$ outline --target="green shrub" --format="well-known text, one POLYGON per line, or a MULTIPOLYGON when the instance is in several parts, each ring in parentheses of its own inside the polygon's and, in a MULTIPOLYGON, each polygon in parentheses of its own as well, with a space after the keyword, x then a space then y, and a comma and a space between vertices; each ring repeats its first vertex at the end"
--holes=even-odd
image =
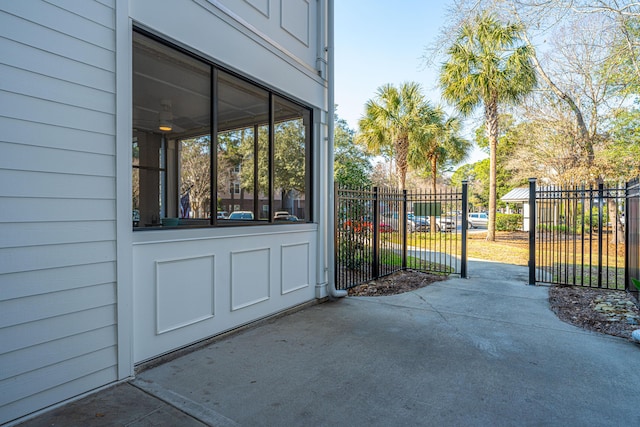
MULTIPOLYGON (((599 215, 598 207, 593 207, 591 211, 591 216, 587 210, 583 217, 581 213, 576 216, 576 220, 578 228, 584 223, 585 227, 585 231, 588 232, 592 229, 597 229, 598 225, 598 213, 599 215)), ((609 221, 608 209, 604 207, 602 213, 602 222, 605 226, 609 221)))
POLYGON ((496 231, 518 231, 522 230, 523 224, 523 216, 520 214, 504 214, 498 213, 496 216, 496 231))

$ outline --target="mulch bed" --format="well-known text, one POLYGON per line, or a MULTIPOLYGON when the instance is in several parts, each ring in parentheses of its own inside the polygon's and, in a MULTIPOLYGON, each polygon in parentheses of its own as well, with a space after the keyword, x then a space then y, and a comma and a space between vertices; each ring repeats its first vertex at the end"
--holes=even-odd
MULTIPOLYGON (((597 310, 598 301, 612 299, 632 301, 631 297, 624 291, 619 291, 595 288, 590 288, 575 286, 554 286, 549 289, 549 300, 551 308, 561 320, 581 328, 606 334, 630 339, 632 331, 640 328, 639 324, 629 324, 625 319, 612 321, 606 314, 597 310)), ((623 308, 640 318, 640 310, 634 305, 627 305, 623 308)))
POLYGON ((403 270, 367 283, 355 287, 348 290, 349 296, 386 296, 400 294, 424 287, 432 283, 439 281, 446 280, 448 276, 430 274, 413 270, 403 270))

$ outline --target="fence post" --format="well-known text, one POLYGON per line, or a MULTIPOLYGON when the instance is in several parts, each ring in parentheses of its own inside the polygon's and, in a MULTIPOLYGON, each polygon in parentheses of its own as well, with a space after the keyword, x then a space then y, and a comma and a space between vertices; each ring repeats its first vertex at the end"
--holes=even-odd
POLYGON ((377 186, 373 188, 374 195, 373 196, 373 213, 372 236, 373 255, 372 270, 373 279, 377 279, 379 275, 379 254, 378 247, 380 243, 379 240, 379 189, 377 186))
POLYGON ((338 273, 339 269, 338 263, 340 256, 339 251, 340 249, 338 232, 339 212, 340 195, 338 182, 334 182, 334 207, 333 205, 334 224, 333 235, 334 243, 333 247, 334 251, 334 257, 333 262, 334 268, 333 275, 334 275, 333 279, 337 289, 339 289, 338 273))
POLYGON ((463 179, 462 184, 462 204, 461 209, 462 223, 461 228, 462 226, 461 234, 462 238, 461 247, 461 278, 467 278, 467 243, 468 221, 468 181, 463 179))
POLYGON ((407 267, 407 214, 406 216, 407 208, 407 190, 405 189, 402 193, 402 202, 400 215, 399 222, 401 224, 402 244, 402 268, 404 271, 407 267))
POLYGON ((535 286, 536 282, 536 259, 535 255, 536 247, 536 209, 537 211, 536 203, 536 178, 529 178, 529 259, 528 263, 529 269, 529 285, 535 286))
POLYGON ((602 288, 602 277, 603 245, 603 214, 604 192, 604 185, 602 181, 598 185, 598 272, 597 270, 598 278, 598 288, 602 288))
POLYGON ((630 292, 631 290, 629 285, 630 281, 630 272, 629 274, 630 263, 629 261, 631 249, 630 249, 629 216, 630 218, 629 211, 629 192, 630 183, 628 180, 625 184, 624 211, 625 218, 624 231, 625 256, 624 265, 624 277, 625 291, 630 292))

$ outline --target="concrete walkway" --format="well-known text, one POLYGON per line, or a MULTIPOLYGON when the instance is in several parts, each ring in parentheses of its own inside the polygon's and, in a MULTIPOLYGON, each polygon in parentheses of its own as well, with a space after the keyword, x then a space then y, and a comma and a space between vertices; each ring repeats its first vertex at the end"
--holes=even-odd
POLYGON ((206 347, 139 374, 135 380, 49 412, 24 424, 28 426, 64 425, 191 426, 603 426, 640 425, 639 395, 640 387, 640 347, 626 340, 585 331, 562 322, 548 309, 548 288, 526 286, 527 268, 483 262, 469 262, 470 279, 450 279, 413 292, 387 297, 352 297, 308 308, 227 337, 206 347))

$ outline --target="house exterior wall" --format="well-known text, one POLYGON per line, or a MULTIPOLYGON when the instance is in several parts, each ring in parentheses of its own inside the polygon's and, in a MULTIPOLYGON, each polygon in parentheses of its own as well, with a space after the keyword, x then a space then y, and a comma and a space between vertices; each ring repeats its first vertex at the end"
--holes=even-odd
MULTIPOLYGON (((319 250, 318 223, 290 225, 186 230, 166 230, 133 233, 134 328, 133 359, 137 363, 316 298, 317 268, 319 250)), ((134 24, 250 79, 314 108, 314 141, 321 142, 326 132, 321 118, 326 116, 326 83, 316 68, 318 54, 316 37, 323 37, 318 30, 317 18, 322 2, 301 0, 281 1, 241 1, 197 0, 182 2, 147 0, 136 0, 131 3, 131 17, 134 24), (175 16, 189 17, 190 25, 175 25, 175 16)), ((323 156, 319 142, 314 156, 319 162, 323 156)), ((316 187, 315 194, 323 194, 316 187)))
POLYGON ((0 346, 0 423, 7 421, 111 382, 117 378, 116 291, 116 143, 114 123, 115 111, 115 27, 113 2, 89 2, 59 1, 54 3, 31 1, 27 2, 2 2, 0 12, 0 121, 3 130, 0 136, 0 346))
POLYGON ((317 57, 324 55, 315 39, 325 35, 317 26, 317 14, 323 2, 316 0, 194 0, 177 2, 170 0, 132 0, 130 8, 132 18, 136 24, 155 32, 182 46, 206 56, 214 62, 279 91, 284 91, 289 96, 313 106, 324 106, 326 102, 326 83, 318 72, 317 57), (305 21, 309 40, 305 45, 299 40, 302 36, 295 36, 290 33, 302 34, 303 30, 288 30, 292 23, 305 21), (269 12, 268 16, 263 15, 251 4, 265 4, 269 12), (189 23, 185 25, 176 25, 176 20, 189 23))
POLYGON ((324 56, 326 9, 325 0, 150 0, 38 1, 4 1, 0 6, 0 126, 0 322, 0 425, 133 375, 135 364, 326 294, 327 151, 325 143, 327 124, 327 86, 324 56), (135 25, 313 108, 313 155, 314 223, 226 228, 132 232, 131 221, 131 30, 135 25))

